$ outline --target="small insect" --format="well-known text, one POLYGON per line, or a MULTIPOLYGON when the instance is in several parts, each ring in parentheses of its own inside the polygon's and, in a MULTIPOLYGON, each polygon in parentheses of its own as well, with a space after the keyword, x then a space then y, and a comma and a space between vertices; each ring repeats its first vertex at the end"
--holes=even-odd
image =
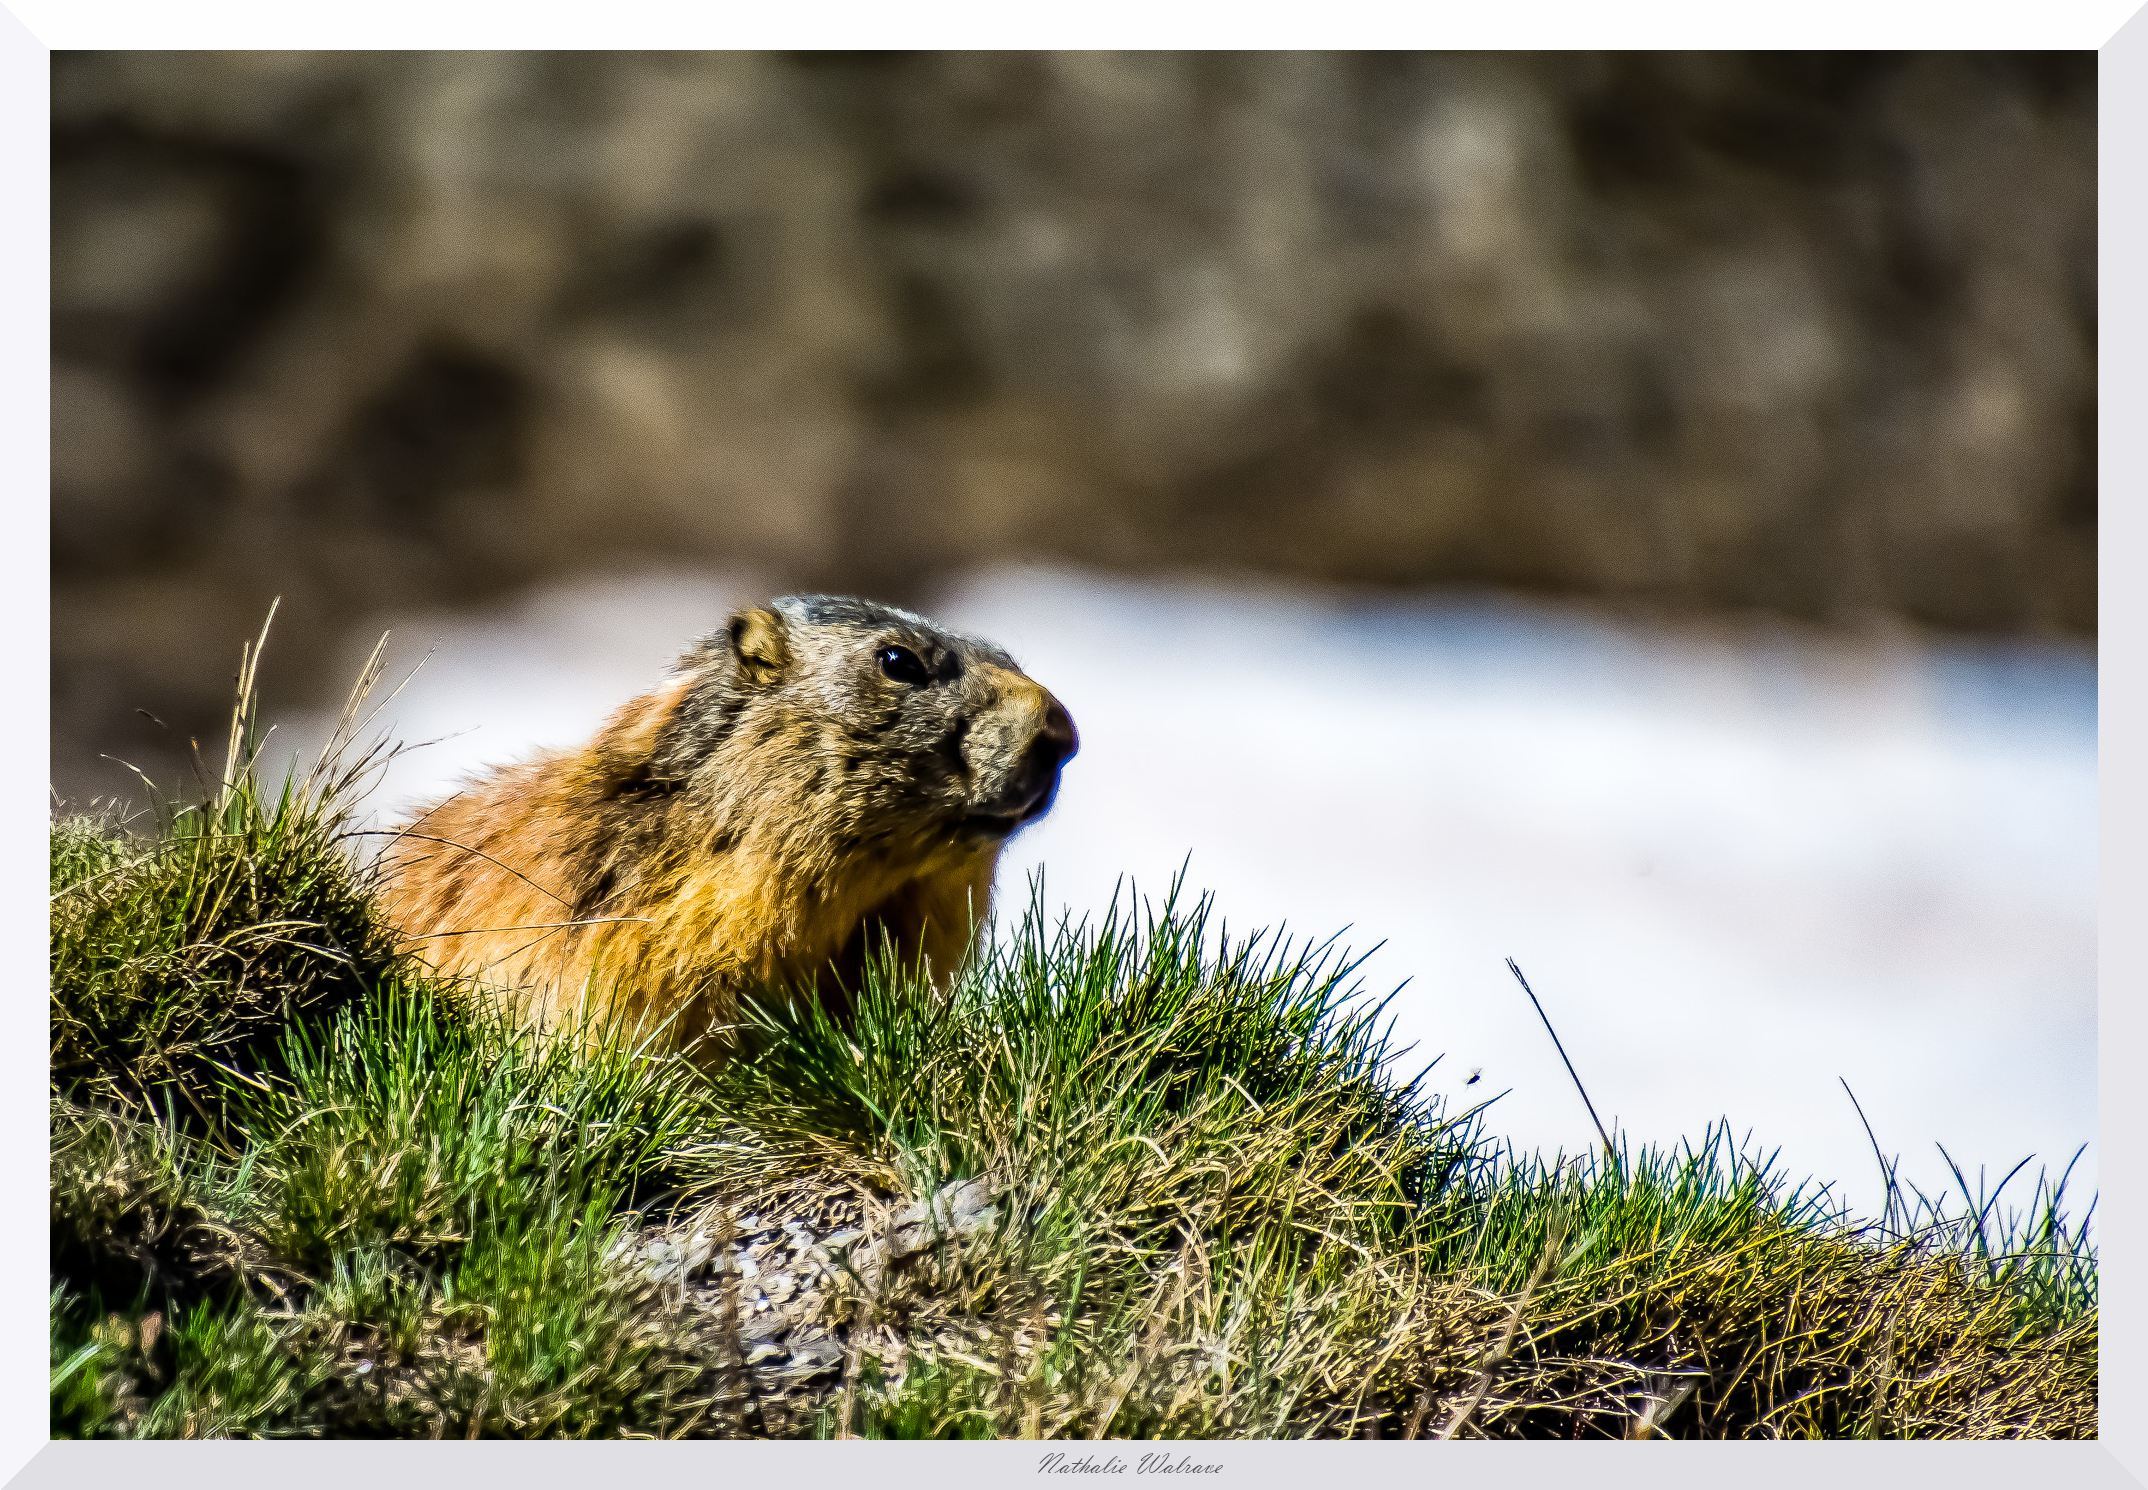
POLYGON ((1475 1084, 1481 1079, 1483 1072, 1482 1066, 1473 1068, 1470 1074, 1464 1084, 1465 1086, 1475 1084))

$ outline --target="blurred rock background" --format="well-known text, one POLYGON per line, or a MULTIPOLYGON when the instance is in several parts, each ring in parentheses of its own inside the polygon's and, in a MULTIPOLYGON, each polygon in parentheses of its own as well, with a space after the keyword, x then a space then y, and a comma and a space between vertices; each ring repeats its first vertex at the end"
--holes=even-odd
POLYGON ((649 558, 912 599, 977 566, 1015 561, 1415 589, 1457 583, 1575 594, 1674 614, 1751 608, 1855 628, 1883 617, 1962 631, 2094 635, 2095 69, 2094 55, 425 55, 60 54, 53 87, 53 783, 63 795, 136 794, 109 754, 175 782, 186 737, 219 738, 239 643, 283 595, 264 686, 289 704, 342 694, 349 629, 383 610, 467 604, 649 558))

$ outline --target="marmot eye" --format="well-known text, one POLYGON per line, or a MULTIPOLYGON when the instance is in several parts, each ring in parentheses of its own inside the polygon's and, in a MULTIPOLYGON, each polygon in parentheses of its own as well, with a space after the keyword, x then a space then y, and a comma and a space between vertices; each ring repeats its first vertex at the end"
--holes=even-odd
POLYGON ((897 645, 880 649, 877 658, 884 674, 892 680, 913 686, 923 686, 931 681, 931 676, 921 659, 909 649, 897 645))

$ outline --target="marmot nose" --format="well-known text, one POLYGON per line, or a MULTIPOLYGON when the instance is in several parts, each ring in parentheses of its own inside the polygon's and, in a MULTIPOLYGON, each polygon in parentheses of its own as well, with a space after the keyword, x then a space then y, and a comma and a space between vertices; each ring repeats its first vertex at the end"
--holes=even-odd
POLYGON ((1056 699, 1047 694, 1048 706, 1035 743, 1031 749, 1047 759, 1049 767, 1054 769, 1077 753, 1079 745, 1078 734, 1070 715, 1056 699))
POLYGON ((1022 754, 1019 771, 1015 778, 1016 789, 1025 801, 1019 814, 1026 822, 1048 810, 1057 791, 1061 767, 1078 749, 1078 739, 1071 717, 1063 707, 1047 693, 1045 714, 1022 754))

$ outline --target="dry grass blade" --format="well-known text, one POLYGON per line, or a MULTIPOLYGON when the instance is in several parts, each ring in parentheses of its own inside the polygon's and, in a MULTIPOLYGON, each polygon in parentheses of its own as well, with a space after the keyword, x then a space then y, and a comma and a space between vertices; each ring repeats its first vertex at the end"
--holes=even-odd
POLYGON ((1607 1160, 1616 1160, 1617 1151, 1610 1134, 1598 1115, 1589 1096, 1551 1022, 1515 960, 1510 957, 1505 960, 1511 973, 1527 995, 1553 1041, 1555 1048, 1582 1098, 1592 1120, 1597 1128, 1607 1160))
POLYGON ((1436 1436, 1438 1440, 1452 1440, 1482 1404, 1490 1390, 1498 1368, 1510 1358, 1526 1307, 1555 1267, 1564 1241, 1567 1222, 1563 1211, 1555 1213, 1548 1228, 1543 1251, 1522 1290, 1511 1306, 1505 1326, 1497 1343, 1484 1354, 1472 1395, 1459 1406, 1436 1436))
POLYGON ((1100 1410, 1091 1437, 1093 1441, 1107 1437, 1110 1426, 1133 1386, 1162 1342, 1165 1333, 1185 1299, 1189 1284, 1188 1256, 1189 1246, 1183 1244, 1172 1265, 1158 1281, 1156 1289, 1149 1301, 1149 1323, 1133 1353, 1133 1358, 1108 1399, 1100 1410), (1168 1306, 1163 1302, 1166 1289, 1171 1289, 1172 1297, 1168 1306))
POLYGON ((1636 1419, 1629 1436, 1635 1439, 1645 1439, 1653 1436, 1668 1437, 1660 1426, 1699 1386, 1705 1376, 1697 1373, 1680 1379, 1663 1378, 1649 1393, 1643 1411, 1636 1419))
POLYGON ((253 643, 243 647, 237 685, 237 694, 230 720, 225 767, 216 801, 220 807, 249 773, 252 765, 251 732, 256 694, 255 687, 259 661, 281 596, 272 601, 260 633, 253 643))

